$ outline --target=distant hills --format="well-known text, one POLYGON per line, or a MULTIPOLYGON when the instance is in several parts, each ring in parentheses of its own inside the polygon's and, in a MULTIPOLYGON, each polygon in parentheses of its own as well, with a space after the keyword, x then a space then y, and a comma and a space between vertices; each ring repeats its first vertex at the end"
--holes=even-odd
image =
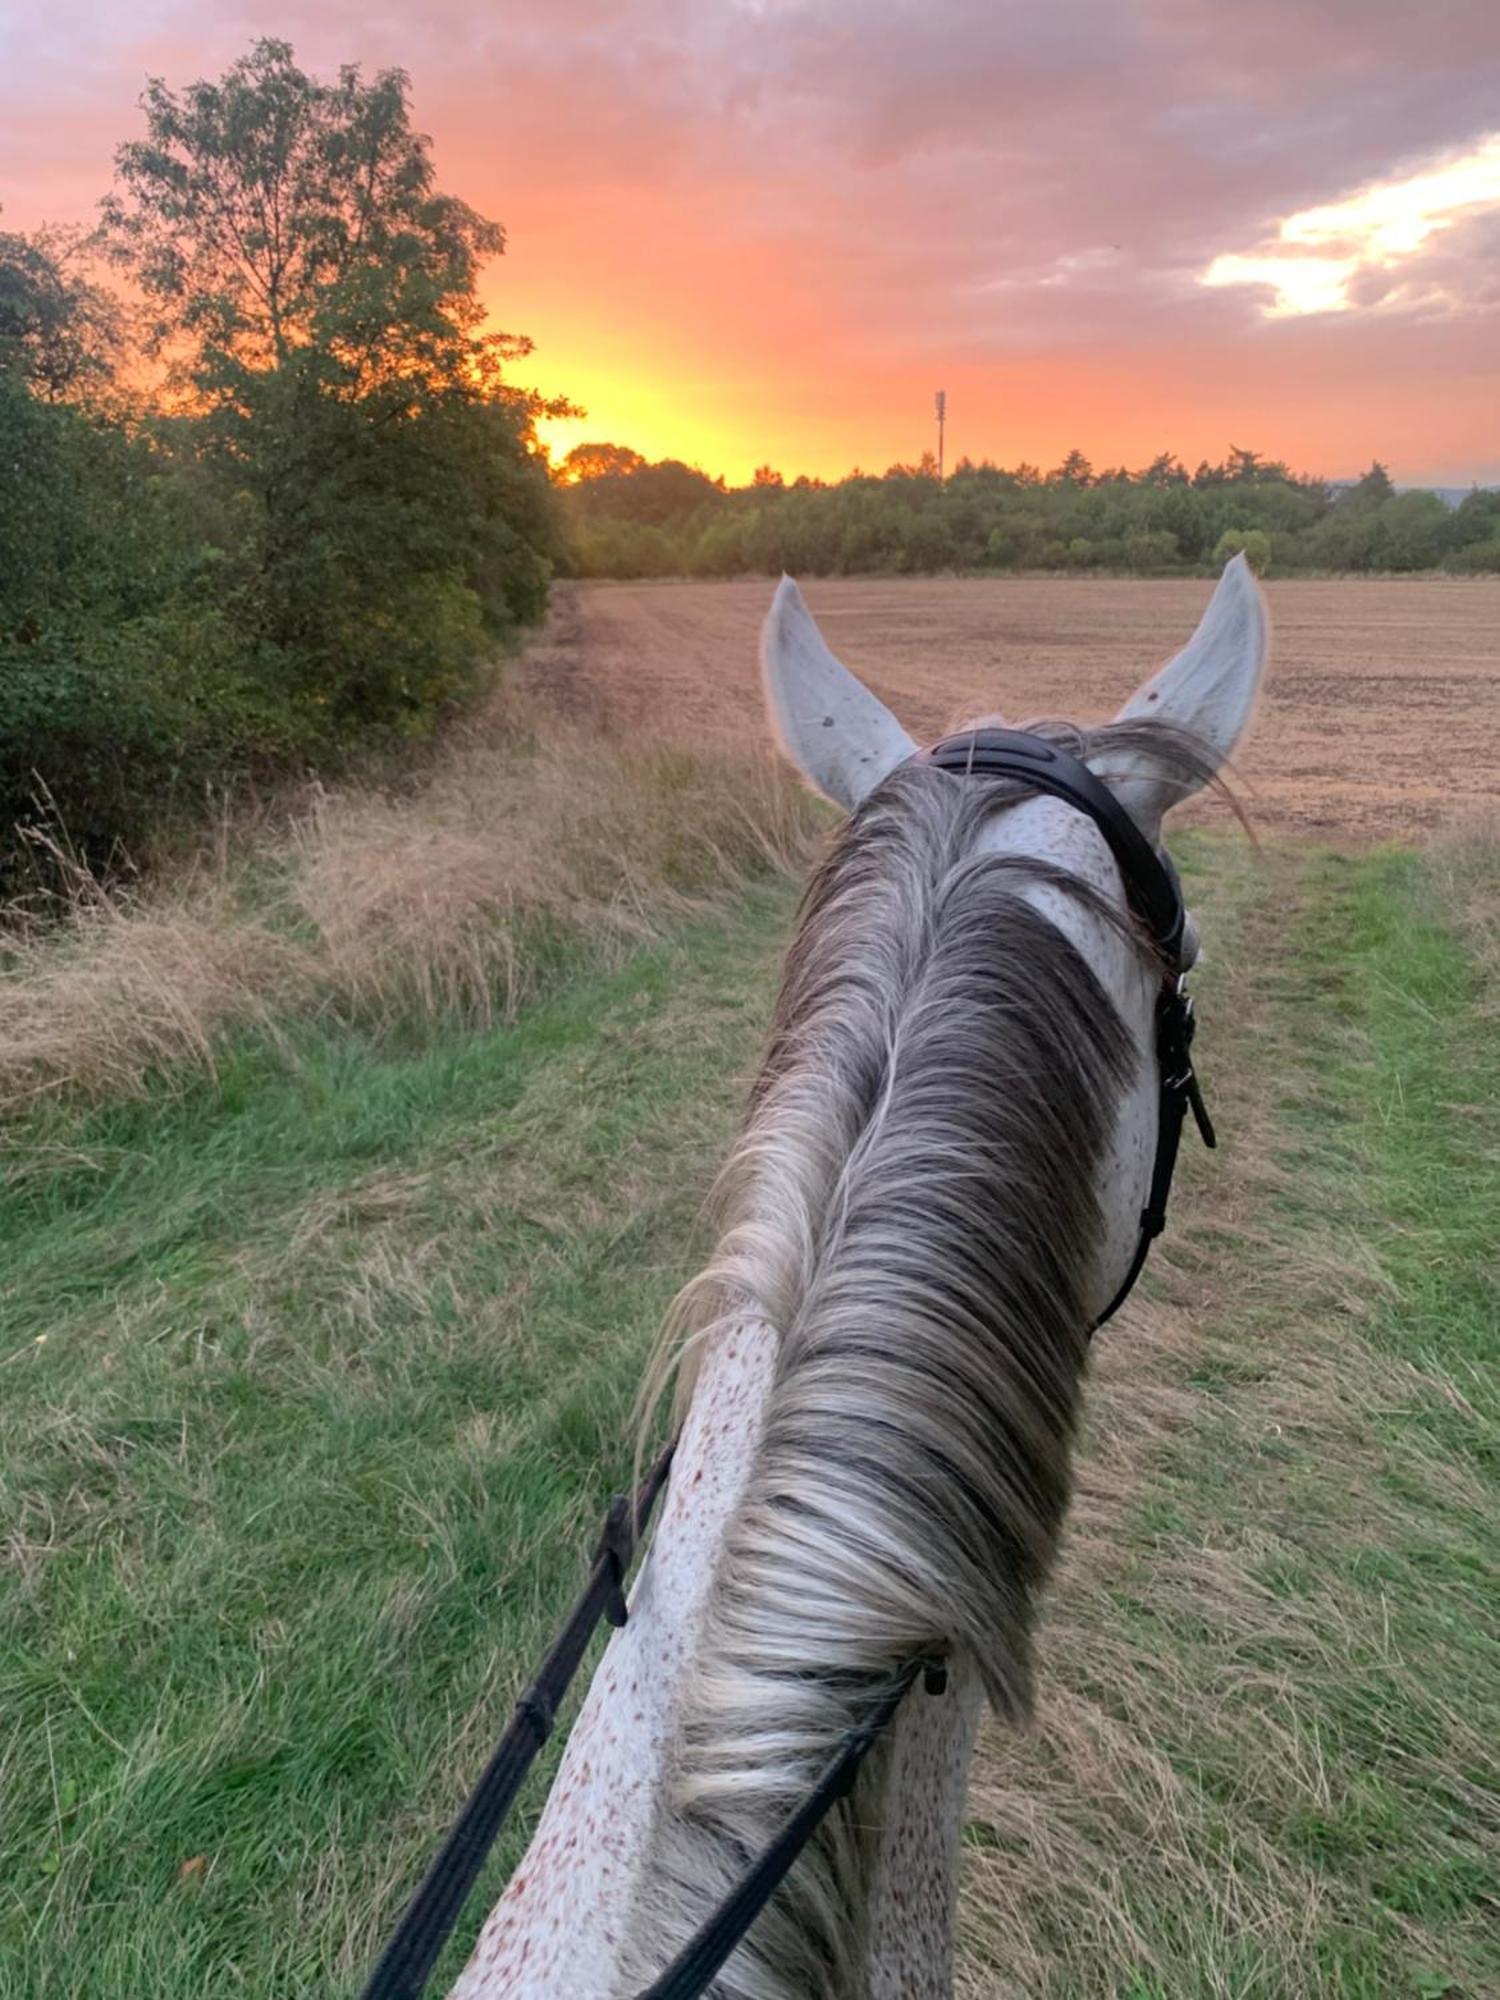
MULTIPOLYGON (((1460 487, 1433 487, 1418 489, 1398 484, 1398 492, 1413 490, 1425 490, 1433 492, 1451 508, 1456 508, 1475 488, 1470 486, 1460 487)), ((1482 487, 1478 490, 1491 491, 1496 489, 1488 487, 1482 487)))
MULTIPOLYGON (((1456 509, 1471 492, 1476 490, 1485 492, 1500 491, 1500 487, 1479 483, 1462 486, 1446 486, 1426 485, 1420 482, 1397 482, 1395 487, 1396 493, 1417 492, 1432 492, 1451 509, 1456 509)), ((1338 492, 1352 489, 1360 483, 1356 480, 1347 479, 1327 481, 1331 490, 1338 492)))

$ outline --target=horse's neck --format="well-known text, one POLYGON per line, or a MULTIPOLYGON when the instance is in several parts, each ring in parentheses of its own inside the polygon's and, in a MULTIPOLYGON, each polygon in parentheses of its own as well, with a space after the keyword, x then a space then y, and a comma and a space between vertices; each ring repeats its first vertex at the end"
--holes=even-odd
MULTIPOLYGON (((700 1371, 651 1550, 633 1594, 630 1621, 612 1640, 596 1672, 530 1849, 488 1920, 453 2000, 615 2000, 621 1991, 621 1950, 651 1907, 650 1856, 654 1818, 669 1789, 669 1762, 690 1674, 706 1626, 719 1552, 752 1472, 775 1367, 777 1336, 768 1324, 747 1321, 716 1336, 700 1371)), ((875 2000, 937 2000, 949 1990, 953 1881, 966 1775, 979 1700, 977 1677, 960 1661, 946 1695, 937 1700, 916 1692, 903 1704, 861 1786, 861 1818, 878 1829, 868 1886, 860 1993, 875 2000)), ((1106 1236, 1093 1290, 1102 1309, 1131 1253, 1151 1161, 1155 1101, 1145 1065, 1138 1088, 1126 1095, 1102 1178, 1106 1236)), ((1052 800, 1023 803, 998 820, 985 846, 1058 861, 1107 894, 1118 891, 1112 865, 1093 826, 1052 800)), ((1030 898, 1086 955, 1145 1050, 1151 993, 1121 936, 1065 894, 1038 884, 1030 898)))
POLYGON ((453 1990, 454 2000, 497 2000, 500 1995, 553 2000, 604 2000, 616 1991, 619 1949, 639 1900, 654 1812, 666 1788, 667 1764, 686 1677, 698 1652, 720 1543, 750 1473, 775 1359, 776 1335, 764 1324, 744 1323, 723 1333, 706 1355, 676 1454, 656 1533, 631 1598, 629 1621, 612 1638, 592 1681, 537 1830, 526 1856, 488 1919, 470 1962, 453 1990))
MULTIPOLYGON (((675 1716, 698 1647, 723 1534, 750 1474, 775 1357, 776 1337, 764 1324, 744 1323, 720 1335, 704 1359, 651 1549, 631 1598, 629 1623, 613 1636, 588 1691, 535 1836, 512 1880, 491 1913, 451 2000, 610 2000, 619 1990, 619 1947, 650 1888, 644 1879, 654 1811, 666 1788, 675 1716)), ((975 1676, 960 1668, 942 1700, 912 1698, 899 1713, 874 1778, 879 1794, 869 1802, 884 1831, 871 1896, 868 2000, 931 2000, 947 1991, 954 1848, 979 1697, 975 1676)))

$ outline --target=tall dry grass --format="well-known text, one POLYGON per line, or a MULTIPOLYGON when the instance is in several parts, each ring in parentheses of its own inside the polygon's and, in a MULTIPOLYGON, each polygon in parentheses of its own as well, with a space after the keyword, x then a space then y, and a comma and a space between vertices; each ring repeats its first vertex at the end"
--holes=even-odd
POLYGON ((1494 1021, 1500 1014, 1500 813, 1475 814, 1444 830, 1430 847, 1431 865, 1447 907, 1454 913, 1480 977, 1481 987, 1475 1004, 1481 1020, 1494 1021))
POLYGON ((226 831, 140 888, 114 889, 57 855, 70 887, 61 920, 43 925, 18 913, 0 928, 0 1118, 13 1119, 48 1099, 137 1095, 162 1075, 211 1069, 226 1032, 321 1010, 374 1023, 487 1023, 508 1018, 567 967, 608 964, 686 911, 767 873, 802 866, 821 820, 820 808, 763 754, 644 745, 585 720, 550 717, 543 696, 508 692, 451 742, 409 793, 358 785, 316 791, 288 824, 226 831))

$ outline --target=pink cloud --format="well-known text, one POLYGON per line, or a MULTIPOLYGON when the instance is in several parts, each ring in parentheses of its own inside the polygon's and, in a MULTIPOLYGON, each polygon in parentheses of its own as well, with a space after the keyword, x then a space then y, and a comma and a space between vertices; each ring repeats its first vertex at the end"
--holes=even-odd
POLYGON ((1412 477, 1488 471, 1479 414, 1500 404, 1500 315, 1481 223, 1434 246, 1409 326, 1358 310, 1325 324, 1263 326, 1247 292, 1203 292, 1195 276, 1215 254, 1261 238, 1286 216, 1500 124, 1500 13, 1490 0, 1326 0, 1315 9, 1284 0, 1228 11, 1215 0, 1055 0, 1045 9, 996 8, 992 0, 549 0, 548 8, 441 1, 418 16, 330 0, 276 8, 155 0, 130 14, 97 0, 89 7, 31 11, 0 29, 0 196, 11 224, 88 217, 148 69, 181 81, 220 69, 260 31, 286 35, 310 68, 396 63, 412 71, 417 120, 433 134, 442 181, 508 224, 511 252, 489 284, 499 320, 537 335, 548 386, 582 382, 602 427, 632 422, 626 377, 651 380, 675 448, 737 471, 761 458, 826 470, 919 451, 936 381, 953 389, 958 449, 1055 458, 1075 438, 1103 460, 1166 446, 1219 453, 1230 436, 1338 473, 1410 439, 1412 477))

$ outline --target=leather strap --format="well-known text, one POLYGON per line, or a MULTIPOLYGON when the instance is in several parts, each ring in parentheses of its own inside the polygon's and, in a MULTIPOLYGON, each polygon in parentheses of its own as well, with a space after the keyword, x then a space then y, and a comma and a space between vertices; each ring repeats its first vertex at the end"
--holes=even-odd
POLYGON ((1094 822, 1119 864, 1128 900, 1170 965, 1179 970, 1185 926, 1185 910, 1176 872, 1169 859, 1150 844, 1129 812, 1086 764, 1066 751, 1028 732, 985 727, 950 736, 920 754, 921 760, 957 774, 1008 777, 1074 806, 1094 822))

